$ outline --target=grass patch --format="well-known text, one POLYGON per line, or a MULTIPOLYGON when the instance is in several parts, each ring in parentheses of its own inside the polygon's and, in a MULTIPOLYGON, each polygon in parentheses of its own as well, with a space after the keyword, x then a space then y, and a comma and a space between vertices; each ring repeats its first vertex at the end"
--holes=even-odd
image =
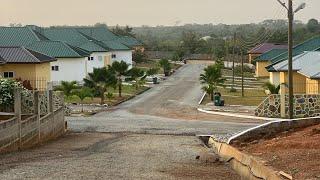
MULTIPOLYGON (((241 90, 237 90, 237 92, 230 92, 230 89, 219 88, 218 91, 222 94, 222 98, 225 100, 225 104, 228 105, 234 105, 253 106, 258 106, 267 96, 264 91, 265 90, 254 89, 256 90, 245 90, 244 97, 241 96, 241 90)), ((202 104, 206 104, 212 102, 210 99, 211 98, 207 95, 204 100, 202 104)))
MULTIPOLYGON (((118 104, 118 103, 130 98, 148 89, 149 88, 145 87, 144 86, 137 89, 135 87, 128 85, 123 85, 122 90, 122 97, 119 97, 118 94, 118 88, 116 89, 113 88, 109 89, 108 93, 112 93, 113 95, 113 97, 109 99, 106 96, 105 103, 108 104, 110 106, 112 106, 118 104)), ((83 102, 82 103, 84 104, 100 104, 100 99, 99 97, 96 97, 92 98, 85 98, 83 102)), ((74 95, 73 96, 67 97, 65 98, 65 102, 68 103, 81 103, 81 100, 80 99, 78 96, 74 95)))
MULTIPOLYGON (((229 69, 223 69, 222 72, 224 76, 232 76, 233 75, 233 71, 229 69)), ((250 72, 244 72, 244 77, 251 78, 255 77, 254 76, 254 73, 250 72)), ((235 71, 235 76, 240 76, 241 78, 242 74, 240 73, 236 73, 235 71)))

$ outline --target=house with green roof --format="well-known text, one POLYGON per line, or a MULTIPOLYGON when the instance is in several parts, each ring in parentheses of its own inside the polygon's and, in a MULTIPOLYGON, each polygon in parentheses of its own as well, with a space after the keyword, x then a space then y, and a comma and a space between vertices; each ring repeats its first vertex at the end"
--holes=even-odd
POLYGON ((277 56, 288 50, 286 49, 273 49, 259 56, 255 59, 254 60, 255 65, 256 63, 255 73, 256 77, 269 77, 269 73, 266 68, 268 66, 271 64, 272 64, 272 59, 277 56))
MULTIPOLYGON (((78 30, 78 28, 70 27, 59 27, 57 28, 47 28, 42 30, 41 33, 46 37, 51 40, 55 40, 62 41, 85 50, 91 52, 91 54, 88 60, 88 72, 92 72, 94 68, 104 67, 111 64, 115 60, 124 61, 131 65, 132 63, 132 53, 130 49, 126 46, 118 42, 113 42, 110 40, 106 42, 95 38, 91 36, 87 33, 84 33, 78 30)), ((108 39, 112 39, 111 37, 108 39)))
POLYGON ((24 83, 28 83, 29 88, 41 90, 46 89, 47 83, 51 81, 50 63, 54 63, 57 59, 52 57, 24 47, 20 46, 0 46, 0 77, 7 78, 12 78, 21 80, 24 83))
POLYGON ((53 57, 58 60, 54 62, 50 62, 50 71, 51 76, 50 80, 58 83, 62 81, 82 81, 86 77, 88 72, 87 67, 87 59, 90 55, 90 52, 75 46, 66 43, 61 41, 51 41, 45 36, 41 33, 42 29, 36 26, 28 26, 24 27, 0 27, 0 46, 20 46, 25 47, 34 51, 53 57))
POLYGON ((54 84, 58 84, 62 81, 74 81, 81 82, 87 76, 88 72, 87 63, 87 59, 91 53, 77 47, 72 46, 66 43, 59 41, 38 41, 26 46, 30 49, 35 51, 42 52, 50 56, 57 58, 57 61, 51 63, 51 80, 54 84))
MULTIPOLYGON (((302 43, 295 46, 294 45, 293 52, 293 57, 298 56, 302 54, 307 51, 320 51, 320 36, 318 36, 310 39, 302 43)), ((286 51, 278 55, 273 57, 271 60, 271 64, 266 67, 266 68, 270 75, 269 78, 270 78, 270 82, 276 85, 278 85, 280 82, 280 72, 275 71, 273 67, 274 67, 274 65, 282 62, 287 60, 288 58, 288 52, 286 49, 286 51)))
POLYGON ((90 38, 92 38, 100 42, 101 42, 111 49, 110 51, 111 53, 111 60, 114 61, 124 61, 131 65, 132 65, 132 50, 135 50, 134 45, 133 47, 134 43, 135 43, 140 46, 141 46, 142 43, 138 43, 138 41, 133 38, 128 38, 128 40, 126 41, 122 40, 120 36, 118 36, 111 32, 108 28, 104 27, 84 27, 80 28, 75 28, 76 30, 90 38))

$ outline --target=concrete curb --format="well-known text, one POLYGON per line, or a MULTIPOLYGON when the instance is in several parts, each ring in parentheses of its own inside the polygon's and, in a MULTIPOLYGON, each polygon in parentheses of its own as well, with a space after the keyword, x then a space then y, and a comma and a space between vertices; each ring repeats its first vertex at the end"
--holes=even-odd
POLYGON ((197 103, 200 105, 201 105, 207 93, 204 93, 201 98, 199 102, 197 103))
POLYGON ((256 140, 261 138, 266 135, 273 136, 286 131, 291 130, 289 129, 303 128, 314 125, 320 124, 320 117, 310 117, 312 118, 291 119, 287 119, 274 121, 270 122, 248 129, 229 138, 227 143, 230 144, 236 141, 244 142, 250 140, 256 140))
POLYGON ((211 147, 216 154, 220 156, 223 160, 229 162, 231 166, 243 179, 258 180, 264 179, 265 180, 278 180, 285 179, 285 177, 281 176, 279 172, 274 170, 271 168, 264 165, 253 157, 242 152, 241 152, 237 149, 225 143, 221 143, 216 141, 211 137, 210 136, 208 143, 209 147, 211 147))
POLYGON ((220 112, 208 111, 201 108, 196 109, 200 112, 206 113, 209 114, 224 116, 235 117, 239 118, 252 119, 262 120, 269 121, 276 121, 280 119, 273 118, 269 118, 259 117, 247 115, 242 115, 230 113, 220 112))

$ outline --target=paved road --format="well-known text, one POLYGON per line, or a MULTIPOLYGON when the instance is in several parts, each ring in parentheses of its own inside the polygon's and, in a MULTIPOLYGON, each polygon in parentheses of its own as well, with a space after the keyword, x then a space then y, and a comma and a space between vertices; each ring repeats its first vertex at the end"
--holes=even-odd
POLYGON ((115 132, 158 134, 195 135, 198 134, 205 134, 230 135, 251 127, 260 123, 259 121, 255 120, 209 115, 197 112, 198 103, 202 95, 201 86, 198 79, 200 74, 205 66, 203 65, 190 64, 184 66, 180 69, 171 77, 164 82, 132 100, 125 103, 112 110, 98 114, 95 116, 87 118, 71 117, 67 118, 69 127, 76 132, 115 132))
POLYGON ((227 164, 217 161, 216 156, 193 135, 200 134, 213 134, 228 137, 235 133, 261 123, 256 120, 229 118, 198 113, 196 109, 201 95, 201 91, 198 78, 204 66, 200 65, 186 65, 175 74, 163 83, 153 88, 144 94, 115 108, 88 118, 67 117, 69 127, 73 132, 66 135, 58 140, 46 144, 40 147, 0 156, 0 179, 105 179, 222 179, 241 179, 230 169, 227 164))

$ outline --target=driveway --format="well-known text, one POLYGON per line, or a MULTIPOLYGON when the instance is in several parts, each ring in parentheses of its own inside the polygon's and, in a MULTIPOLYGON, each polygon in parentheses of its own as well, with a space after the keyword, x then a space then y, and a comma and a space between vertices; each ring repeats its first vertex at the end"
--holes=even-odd
POLYGON ((204 67, 203 65, 189 65, 184 66, 163 83, 158 85, 145 93, 121 105, 92 117, 68 117, 67 121, 71 132, 56 141, 50 142, 40 147, 0 156, 0 179, 241 179, 224 163, 219 161, 215 155, 206 147, 202 143, 195 135, 201 134, 221 136, 226 139, 233 134, 261 123, 257 120, 232 118, 220 116, 216 116, 199 113, 196 109, 202 93, 198 78, 204 67))

